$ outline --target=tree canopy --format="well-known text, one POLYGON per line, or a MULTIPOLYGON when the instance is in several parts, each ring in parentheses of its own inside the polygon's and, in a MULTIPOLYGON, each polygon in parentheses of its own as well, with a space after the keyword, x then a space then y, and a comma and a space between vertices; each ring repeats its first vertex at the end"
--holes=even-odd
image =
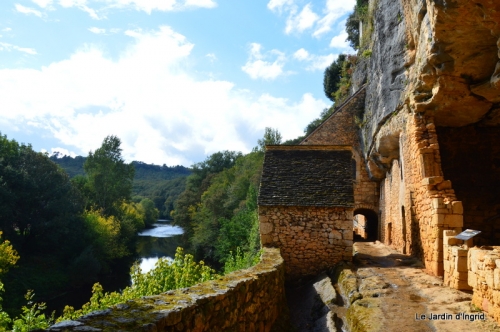
POLYGON ((119 138, 115 136, 107 136, 100 147, 94 152, 90 151, 89 155, 84 164, 84 169, 87 175, 88 183, 88 187, 90 191, 90 204, 96 208, 102 210, 103 215, 107 216, 116 215, 119 207, 122 201, 130 200, 131 196, 132 183, 134 178, 134 166, 131 164, 126 164, 121 155, 122 148, 120 148, 121 142, 119 138))
POLYGON ((340 82, 342 75, 342 65, 346 58, 346 54, 340 54, 337 59, 332 62, 330 66, 325 69, 324 76, 323 84, 325 96, 331 100, 331 101, 335 102, 335 98, 334 93, 338 90, 338 86, 340 82))

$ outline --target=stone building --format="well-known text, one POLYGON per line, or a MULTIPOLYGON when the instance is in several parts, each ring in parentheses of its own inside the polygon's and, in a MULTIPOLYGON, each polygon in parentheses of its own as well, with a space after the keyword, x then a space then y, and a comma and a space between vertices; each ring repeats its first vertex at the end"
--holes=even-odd
POLYGON ((285 263, 287 280, 292 280, 307 276, 313 276, 332 267, 342 260, 352 259, 353 227, 352 223, 354 202, 353 184, 354 162, 350 146, 310 146, 267 146, 258 201, 261 239, 263 247, 279 247, 285 263))
POLYGON ((377 239, 402 253, 414 255, 422 259, 428 273, 443 277, 445 284, 458 289, 473 289, 473 302, 500 322, 500 85, 500 2, 488 0, 460 1, 379 0, 369 1, 367 30, 360 49, 367 50, 368 57, 359 57, 350 81, 352 96, 300 144, 304 146, 350 145, 355 162, 353 216, 362 215, 366 221, 366 236, 370 239, 377 239), (454 237, 466 228, 482 231, 470 243, 464 243, 454 237))

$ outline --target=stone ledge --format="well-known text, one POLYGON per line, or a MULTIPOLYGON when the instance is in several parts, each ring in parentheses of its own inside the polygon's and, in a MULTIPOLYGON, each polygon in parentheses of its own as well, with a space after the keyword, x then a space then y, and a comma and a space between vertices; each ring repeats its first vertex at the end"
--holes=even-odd
POLYGON ((260 264, 248 269, 236 271, 219 279, 203 283, 187 288, 167 292, 159 295, 145 297, 114 306, 106 310, 91 313, 76 320, 63 322, 53 325, 47 331, 163 331, 180 331, 189 330, 193 332, 246 330, 279 331, 286 327, 288 320, 288 309, 286 304, 284 284, 284 262, 277 248, 264 248, 260 264))

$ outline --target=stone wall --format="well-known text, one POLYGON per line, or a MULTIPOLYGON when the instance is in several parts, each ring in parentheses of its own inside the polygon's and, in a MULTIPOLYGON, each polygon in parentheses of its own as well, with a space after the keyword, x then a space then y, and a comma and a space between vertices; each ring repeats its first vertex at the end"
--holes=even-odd
POLYGON ((487 313, 500 323, 500 247, 484 247, 480 248, 476 247, 470 249, 468 255, 468 283, 473 289, 473 293, 472 304, 476 306, 487 313))
POLYGON ((367 219, 364 215, 358 214, 354 216, 354 226, 353 230, 355 234, 359 235, 361 238, 365 239, 367 238, 367 234, 366 230, 367 226, 367 219))
POLYGON ((188 331, 192 332, 213 331, 288 331, 288 309, 286 304, 284 284, 284 265, 278 249, 264 248, 260 263, 250 269, 236 271, 217 280, 207 282, 183 289, 168 292, 161 295, 146 297, 120 304, 106 310, 91 313, 77 320, 59 323, 51 327, 48 331, 188 331))
POLYGON ((287 279, 291 280, 306 276, 313 276, 332 267, 341 260, 352 260, 353 230, 353 213, 351 208, 325 207, 300 207, 278 206, 259 206, 259 215, 261 239, 263 247, 279 247, 285 263, 287 279))
POLYGON ((404 213, 404 184, 401 177, 402 171, 398 160, 393 160, 391 170, 387 174, 386 178, 381 182, 380 208, 381 212, 381 223, 383 226, 380 231, 382 242, 392 247, 402 253, 406 253, 410 251, 411 237, 409 223, 407 223, 404 213))
POLYGON ((438 140, 433 118, 416 114, 412 115, 405 112, 393 117, 379 132, 380 146, 379 151, 385 150, 390 151, 392 158, 391 166, 387 172, 386 177, 381 184, 381 196, 380 209, 381 213, 380 240, 385 243, 389 244, 402 253, 419 255, 425 263, 427 271, 432 274, 442 276, 444 272, 443 249, 443 230, 450 230, 462 231, 463 223, 463 210, 462 203, 456 199, 455 194, 450 181, 445 181, 441 168, 441 160, 438 140), (384 142, 380 137, 389 137, 386 141, 397 145, 389 148, 389 144, 384 142), (398 133, 395 139, 385 132, 398 133), (406 117, 406 121, 399 121, 401 117, 406 117))
POLYGON ((468 283, 468 250, 471 244, 463 244, 463 241, 455 238, 458 232, 451 230, 445 230, 443 234, 443 244, 444 246, 443 250, 444 256, 444 285, 461 290, 471 290, 472 288, 468 283))

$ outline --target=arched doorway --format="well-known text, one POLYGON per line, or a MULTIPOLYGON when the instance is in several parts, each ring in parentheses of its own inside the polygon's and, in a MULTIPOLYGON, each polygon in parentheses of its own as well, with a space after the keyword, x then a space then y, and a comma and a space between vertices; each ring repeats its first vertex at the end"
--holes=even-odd
POLYGON ((354 237, 355 241, 374 241, 378 239, 378 230, 379 226, 378 217, 377 213, 372 210, 364 208, 361 208, 354 210, 354 219, 353 221, 354 225, 355 233, 354 237))

